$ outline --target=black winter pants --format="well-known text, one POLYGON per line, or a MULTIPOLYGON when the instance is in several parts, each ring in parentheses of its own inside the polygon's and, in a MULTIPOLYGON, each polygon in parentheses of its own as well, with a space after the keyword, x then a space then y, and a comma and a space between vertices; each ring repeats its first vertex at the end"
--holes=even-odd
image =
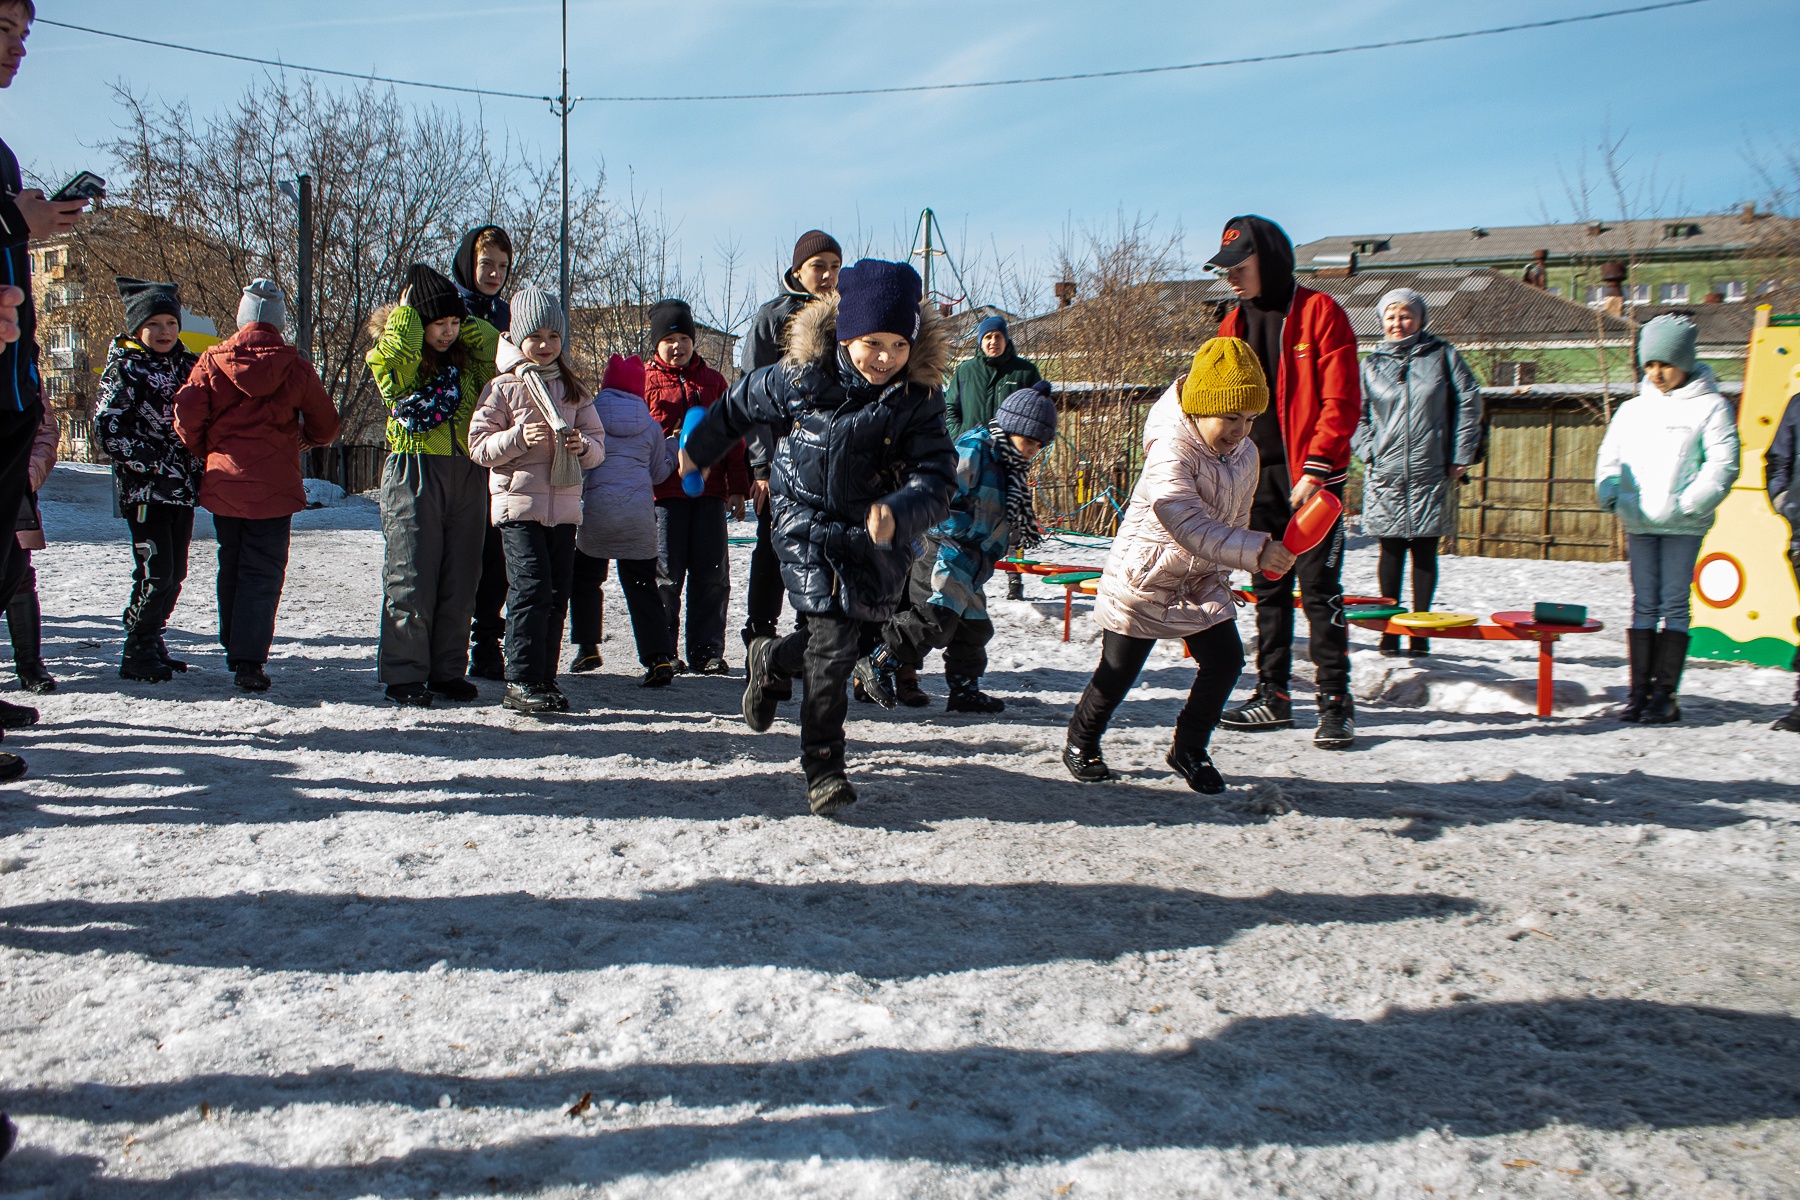
POLYGON ((33 404, 23 412, 0 412, 0 581, 10 581, 15 588, 24 571, 22 557, 26 552, 18 546, 15 538, 16 524, 23 504, 30 490, 28 468, 31 447, 42 416, 42 404, 33 404))
POLYGON ((772 544, 772 501, 766 501, 757 516, 756 542, 751 557, 749 572, 746 621, 743 632, 746 645, 754 637, 776 635, 786 589, 781 574, 780 565, 772 544))
POLYGON ((481 554, 480 575, 475 594, 475 604, 470 633, 471 642, 499 642, 508 628, 502 612, 509 591, 509 583, 503 537, 498 528, 490 523, 486 528, 481 554))
POLYGON ((257 519, 213 515, 218 544, 218 571, 217 584, 219 639, 230 663, 264 664, 268 660, 291 541, 291 516, 257 519))
MULTIPOLYGON (((1345 537, 1342 519, 1320 545, 1300 556, 1293 570, 1278 580, 1268 581, 1260 571, 1252 573, 1258 625, 1257 669, 1260 681, 1285 691, 1291 675, 1294 622, 1293 589, 1297 581, 1309 625, 1309 645, 1318 693, 1339 695, 1349 691, 1349 640, 1343 610, 1341 574, 1345 537)), ((1293 513, 1289 501, 1291 485, 1285 463, 1263 468, 1249 519, 1249 528, 1281 538, 1293 513)), ((1342 484, 1329 489, 1342 498, 1342 484)))
MULTIPOLYGON (((672 662, 675 657, 675 644, 669 633, 665 611, 657 586, 658 559, 618 560, 619 581, 629 612, 640 663, 647 669, 659 662, 672 662)), ((569 605, 571 622, 570 643, 576 645, 596 645, 603 639, 603 586, 609 575, 609 560, 592 557, 576 549, 569 605)))
MULTIPOLYGON (((1225 620, 1184 639, 1198 669, 1189 696, 1177 719, 1173 738, 1176 747, 1204 750, 1245 663, 1243 649, 1233 620, 1225 620)), ((1079 700, 1068 730, 1068 743, 1089 754, 1097 752, 1110 719, 1138 677, 1155 643, 1155 639, 1130 637, 1107 630, 1103 635, 1101 662, 1079 700)))
POLYGON ((508 521, 499 526, 503 540, 509 586, 506 599, 505 677, 508 683, 551 683, 555 679, 560 659, 562 625, 571 589, 577 524, 548 526, 532 521, 508 521))
POLYGON ((672 642, 681 630, 682 594, 686 587, 686 651, 689 662, 697 666, 707 658, 723 656, 730 588, 725 501, 717 496, 667 498, 656 501, 660 573, 658 583, 672 642))
POLYGON ((132 544, 134 565, 132 590, 121 620, 128 635, 142 632, 152 636, 163 631, 177 603, 188 572, 190 547, 195 514, 192 506, 155 503, 127 506, 125 513, 132 544))
POLYGON ((769 673, 779 681, 803 677, 804 694, 801 717, 802 767, 808 783, 845 771, 844 724, 849 704, 847 688, 857 658, 864 623, 838 614, 810 614, 803 625, 777 643, 769 657, 769 673))
POLYGON ((898 609, 882 629, 881 640, 891 647, 902 663, 916 669, 922 666, 925 656, 933 649, 943 650, 945 678, 979 679, 985 673, 988 659, 985 647, 994 637, 994 623, 985 617, 967 617, 929 602, 931 577, 936 563, 936 544, 926 538, 925 551, 915 561, 898 609))

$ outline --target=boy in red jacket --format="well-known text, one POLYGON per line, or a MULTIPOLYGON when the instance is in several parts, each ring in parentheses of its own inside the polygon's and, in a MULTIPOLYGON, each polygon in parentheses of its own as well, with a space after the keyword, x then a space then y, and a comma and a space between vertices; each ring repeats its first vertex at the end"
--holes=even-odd
MULTIPOLYGON (((1350 455, 1350 438, 1360 418, 1362 400, 1356 337, 1342 308, 1331 297, 1296 284, 1293 246, 1279 226, 1257 215, 1231 219, 1208 265, 1223 273, 1239 302, 1220 324, 1219 336, 1245 339, 1256 352, 1274 392, 1268 411, 1251 430, 1261 458, 1261 474, 1248 528, 1281 537, 1294 510, 1323 488, 1342 496, 1350 455)), ((1293 723, 1288 686, 1292 659, 1294 586, 1297 581, 1309 623, 1309 648, 1314 665, 1318 718, 1313 744, 1322 749, 1346 749, 1354 739, 1354 712, 1349 692, 1348 632, 1343 613, 1341 574, 1345 530, 1341 521, 1317 548, 1299 556, 1294 568, 1275 582, 1253 574, 1258 627, 1257 694, 1222 718, 1224 727, 1249 731, 1289 728, 1293 723)))
POLYGON ((292 514, 306 507, 298 452, 333 441, 341 428, 338 414, 313 367, 281 336, 286 317, 285 299, 277 282, 259 278, 245 288, 237 315, 239 328, 230 338, 206 350, 173 400, 175 432, 204 465, 198 503, 213 514, 218 546, 219 570, 217 582, 219 637, 240 690, 265 692, 271 683, 263 669, 272 640, 289 550, 292 514))

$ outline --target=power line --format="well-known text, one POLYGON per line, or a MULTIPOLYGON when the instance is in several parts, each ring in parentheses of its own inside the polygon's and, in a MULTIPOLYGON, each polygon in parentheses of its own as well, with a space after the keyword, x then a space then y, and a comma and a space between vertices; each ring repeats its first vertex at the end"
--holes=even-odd
MULTIPOLYGON (((1698 5, 1712 0, 1661 0, 1657 3, 1487 28, 1319 49, 1265 54, 1181 64, 993 80, 848 89, 715 94, 570 97, 570 101, 606 103, 657 103, 742 101, 894 95, 1007 87, 1139 76, 1308 59, 1395 48, 1434 44, 1584 23, 1698 5)), ((183 45, 41 18, 36 23, 134 43, 305 73, 474 95, 555 103, 557 97, 427 82, 309 66, 183 45)))

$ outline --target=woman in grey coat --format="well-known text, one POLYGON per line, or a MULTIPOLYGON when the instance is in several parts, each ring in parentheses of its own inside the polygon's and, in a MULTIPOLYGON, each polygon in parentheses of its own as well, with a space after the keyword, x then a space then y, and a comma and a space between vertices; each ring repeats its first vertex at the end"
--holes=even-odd
MULTIPOLYGON (((1477 380, 1455 347, 1425 330, 1429 310, 1422 295, 1402 287, 1384 295, 1378 306, 1385 338, 1360 365, 1364 404, 1352 445, 1353 453, 1366 464, 1362 516, 1364 534, 1380 539, 1379 586, 1383 595, 1399 598, 1406 560, 1412 558, 1412 610, 1429 612, 1437 581, 1438 539, 1455 534, 1455 486, 1478 457, 1484 407, 1477 380)), ((1401 653, 1398 636, 1383 636, 1380 652, 1391 657, 1401 653)), ((1427 654, 1428 639, 1411 639, 1412 656, 1427 654)))

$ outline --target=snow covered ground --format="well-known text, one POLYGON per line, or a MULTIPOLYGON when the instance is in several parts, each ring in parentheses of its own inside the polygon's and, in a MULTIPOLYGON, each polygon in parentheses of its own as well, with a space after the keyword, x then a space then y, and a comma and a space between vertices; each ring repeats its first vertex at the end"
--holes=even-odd
MULTIPOLYGON (((62 466, 43 495, 51 549, 39 556, 48 653, 63 690, 42 700, 43 724, 5 740, 31 760, 30 777, 0 790, 0 1103, 22 1126, 21 1148, 0 1169, 0 1194, 39 1197, 673 1196, 678 1197, 1790 1197, 1800 1195, 1800 882, 1794 843, 1800 739, 1766 730, 1793 691, 1788 673, 1695 662, 1680 727, 1627 728, 1599 714, 1622 690, 1623 567, 1447 559, 1440 606, 1486 612, 1548 598, 1587 603, 1610 629, 1563 646, 1559 718, 1530 716, 1530 647, 1447 643, 1424 665, 1378 658, 1357 632, 1361 738, 1346 754, 1313 751, 1309 730, 1216 739, 1230 794, 1201 799, 1171 780, 1160 756, 1191 670, 1159 648, 1106 746, 1123 782, 1081 788, 1057 764, 1062 728, 1098 651, 1089 620, 1061 644, 1060 594, 1033 582, 1026 603, 1000 602, 990 685, 1010 706, 997 720, 854 708, 850 752, 863 799, 840 823, 804 816, 791 704, 768 736, 748 735, 735 715, 741 681, 685 678, 663 693, 643 693, 615 591, 604 673, 566 679, 578 712, 541 724, 485 704, 401 713, 383 703, 372 672, 380 544, 375 508, 361 497, 300 515, 268 695, 235 695, 210 629, 213 548, 202 541, 170 641, 196 668, 163 687, 122 684, 115 663, 129 558, 101 470, 62 466)), ((1372 589, 1373 550, 1358 547, 1348 581, 1372 589)))

